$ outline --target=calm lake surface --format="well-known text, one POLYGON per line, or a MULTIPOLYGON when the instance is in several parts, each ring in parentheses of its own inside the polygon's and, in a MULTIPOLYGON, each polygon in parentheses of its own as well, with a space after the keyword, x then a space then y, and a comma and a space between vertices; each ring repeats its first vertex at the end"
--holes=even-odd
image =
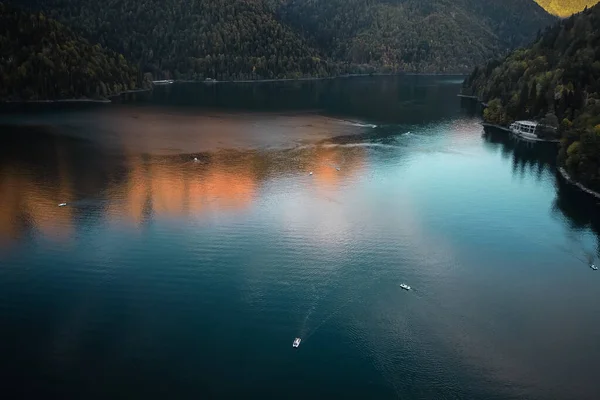
POLYGON ((456 96, 463 78, 406 76, 250 84, 176 84, 120 100, 117 104, 32 106, 25 112, 13 109, 0 114, 0 363, 5 398, 154 399, 256 398, 501 399, 600 399, 600 272, 591 271, 588 262, 597 257, 600 226, 596 202, 556 179, 554 146, 527 145, 510 139, 504 132, 484 132, 476 110, 456 96), (291 347, 294 337, 303 338, 298 350, 291 347), (410 292, 398 287, 403 282, 414 287, 410 292))

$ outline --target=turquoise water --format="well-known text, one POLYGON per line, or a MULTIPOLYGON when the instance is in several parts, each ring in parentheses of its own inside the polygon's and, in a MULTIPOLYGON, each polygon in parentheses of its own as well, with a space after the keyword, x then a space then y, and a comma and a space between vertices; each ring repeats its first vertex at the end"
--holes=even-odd
POLYGON ((514 399, 600 398, 595 369, 599 355, 600 276, 587 265, 598 253, 599 220, 596 202, 557 180, 553 146, 532 146, 512 141, 503 132, 484 132, 476 112, 457 96, 461 78, 415 76, 256 84, 177 84, 110 105, 59 106, 0 114, 4 145, 0 152, 0 366, 10 391, 23 397, 102 398, 303 398, 514 399), (297 350, 290 346, 295 336, 304 339, 297 350), (399 288, 403 281, 414 288, 410 293, 399 288))

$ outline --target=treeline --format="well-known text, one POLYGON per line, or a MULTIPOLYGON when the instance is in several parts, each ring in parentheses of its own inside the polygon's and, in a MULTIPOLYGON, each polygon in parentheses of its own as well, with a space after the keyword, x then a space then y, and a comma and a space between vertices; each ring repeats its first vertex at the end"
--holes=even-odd
POLYGON ((574 178, 591 187, 600 188, 600 5, 561 21, 546 29, 529 48, 517 50, 502 61, 493 61, 482 67, 476 68, 464 83, 463 93, 476 95, 489 105, 484 112, 484 118, 492 123, 507 124, 516 119, 536 119, 547 125, 555 125, 561 138, 560 162, 574 178))
POLYGON ((34 100, 80 98, 104 98, 122 91, 139 88, 142 83, 142 77, 137 67, 127 62, 123 56, 97 45, 92 45, 85 40, 77 36, 64 26, 40 13, 29 14, 0 3, 0 100, 34 100))
POLYGON ((551 22, 553 18, 532 1, 504 0, 501 5, 497 0, 197 0, 107 0, 101 3, 94 0, 18 0, 32 11, 43 10, 91 40, 121 53, 157 79, 185 79, 202 80, 208 78, 223 80, 323 77, 348 73, 383 72, 465 72, 494 55, 502 54, 533 39, 537 30, 551 22))

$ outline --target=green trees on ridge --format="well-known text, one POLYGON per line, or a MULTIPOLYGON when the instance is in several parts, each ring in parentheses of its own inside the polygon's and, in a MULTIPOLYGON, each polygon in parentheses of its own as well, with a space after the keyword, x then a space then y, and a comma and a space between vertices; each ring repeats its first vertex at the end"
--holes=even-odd
POLYGON ((155 79, 187 79, 202 80, 209 78, 224 80, 292 78, 314 76, 328 76, 340 73, 342 66, 326 62, 315 49, 311 47, 288 27, 278 23, 265 1, 219 0, 198 0, 194 1, 172 0, 105 0, 101 6, 94 0, 31 0, 26 2, 31 10, 43 9, 48 13, 92 40, 126 55, 129 60, 140 65, 144 72, 151 72, 155 79))
POLYGON ((496 0, 199 0, 106 0, 100 4, 94 0, 20 0, 18 4, 34 11, 42 10, 92 41, 124 54, 130 61, 140 65, 143 72, 151 72, 156 79, 170 78, 202 80, 206 78, 226 80, 333 76, 342 73, 370 72, 375 70, 389 72, 464 72, 494 55, 502 54, 533 39, 536 31, 555 19, 535 3, 518 0, 504 0, 500 6, 496 0))
POLYGON ((484 66, 476 68, 464 82, 464 94, 473 94, 489 104, 483 117, 492 123, 507 124, 514 120, 524 118, 540 120, 544 118, 554 119, 558 125, 558 131, 562 138, 559 160, 574 178, 591 187, 600 189, 600 5, 559 22, 545 30, 530 48, 516 50, 502 62, 493 61, 484 66))
MULTIPOLYGON (((59 98, 67 96, 103 96, 141 85, 143 74, 150 73, 153 79, 236 80, 324 77, 350 73, 381 72, 411 72, 436 73, 465 71, 497 54, 504 54, 514 47, 526 43, 538 29, 555 19, 535 3, 518 0, 503 0, 501 5, 495 0, 148 0, 56 0, 6 0, 36 15, 40 12, 61 24, 41 28, 60 32, 60 40, 50 43, 45 33, 18 38, 9 30, 22 28, 17 24, 5 24, 4 35, 12 43, 3 50, 17 53, 25 65, 26 78, 20 79, 6 58, 0 61, 3 70, 11 69, 11 83, 20 90, 18 98, 59 98), (44 60, 34 61, 39 52, 56 66, 40 74, 44 60), (38 80, 41 76, 69 70, 70 78, 59 76, 38 80), (68 65, 56 54, 72 55, 68 65), (76 54, 70 54, 64 47, 77 48, 76 54), (126 60, 120 59, 113 51, 123 54, 126 60), (30 41, 22 51, 23 40, 30 41)), ((5 90, 1 96, 16 95, 5 90)))
POLYGON ((138 68, 127 62, 123 56, 97 45, 92 45, 74 34, 61 24, 41 14, 28 14, 0 3, 0 99, 17 100, 36 100, 70 98, 102 98, 127 90, 139 88, 143 82, 138 68))

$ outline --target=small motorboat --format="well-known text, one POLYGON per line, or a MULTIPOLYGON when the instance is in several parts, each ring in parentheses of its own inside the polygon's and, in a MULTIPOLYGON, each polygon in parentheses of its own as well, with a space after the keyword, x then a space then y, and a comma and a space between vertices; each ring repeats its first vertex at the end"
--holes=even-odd
POLYGON ((294 348, 298 348, 300 344, 301 340, 300 338, 295 338, 293 342, 293 346, 294 348))
POLYGON ((312 170, 310 173, 309 171, 309 175, 312 176, 313 174, 312 170))
POLYGON ((58 204, 59 207, 63 207, 67 205, 67 203, 62 203, 58 204))
POLYGON ((411 287, 408 285, 404 283, 403 283, 399 285, 401 286, 400 287, 403 289, 407 290, 411 290, 411 287))
POLYGON ((591 264, 590 268, 594 270, 598 270, 598 268, 599 267, 595 266, 595 264, 591 264))
POLYGON ((337 169, 335 170, 340 171, 340 168, 338 167, 335 168, 337 169))

